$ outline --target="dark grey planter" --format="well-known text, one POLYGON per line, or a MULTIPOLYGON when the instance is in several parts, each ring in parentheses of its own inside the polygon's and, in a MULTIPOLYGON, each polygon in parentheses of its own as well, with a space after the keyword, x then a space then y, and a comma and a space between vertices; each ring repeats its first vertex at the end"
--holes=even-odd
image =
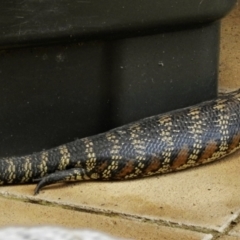
POLYGON ((38 0, 15 1, 0 1, 0 137, 0 156, 8 156, 26 154, 55 146, 82 137, 99 133, 114 127, 152 115, 187 106, 216 97, 217 87, 219 44, 219 19, 226 15, 235 4, 236 0, 221 0, 201 1, 189 0, 175 1, 164 0, 156 1, 150 0, 120 1, 110 0, 92 1, 88 0, 78 1, 60 0, 56 1, 38 0))

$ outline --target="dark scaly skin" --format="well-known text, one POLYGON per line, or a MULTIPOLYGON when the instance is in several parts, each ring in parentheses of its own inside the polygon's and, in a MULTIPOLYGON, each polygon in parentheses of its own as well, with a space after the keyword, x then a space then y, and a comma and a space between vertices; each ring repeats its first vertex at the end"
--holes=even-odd
POLYGON ((240 147, 240 90, 231 93, 221 95, 218 99, 210 101, 191 107, 147 118, 112 130, 104 133, 65 144, 53 149, 26 156, 20 157, 5 158, 0 160, 0 184, 8 184, 27 183, 35 181, 39 181, 35 191, 35 195, 43 187, 50 184, 61 181, 76 180, 121 180, 141 177, 170 172, 196 166, 216 160, 236 150, 240 147))

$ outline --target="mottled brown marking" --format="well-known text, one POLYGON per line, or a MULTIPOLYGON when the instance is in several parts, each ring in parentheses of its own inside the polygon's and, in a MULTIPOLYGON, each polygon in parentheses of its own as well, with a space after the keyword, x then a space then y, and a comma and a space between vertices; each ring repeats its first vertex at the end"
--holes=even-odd
POLYGON ((162 165, 160 159, 156 157, 153 157, 150 162, 150 163, 146 169, 145 169, 144 173, 148 174, 149 173, 157 171, 161 166, 162 165))
POLYGON ((108 162, 106 161, 101 164, 97 166, 97 171, 100 172, 104 171, 108 166, 108 162))
POLYGON ((117 175, 116 173, 116 178, 123 178, 127 175, 134 172, 135 167, 134 166, 134 162, 132 161, 131 161, 127 162, 127 163, 117 175))
POLYGON ((205 160, 211 157, 212 157, 212 156, 216 151, 218 147, 217 143, 214 141, 212 140, 208 142, 205 148, 205 150, 203 150, 203 152, 200 157, 198 161, 198 163, 202 163, 205 160))
POLYGON ((175 158, 171 167, 172 169, 176 169, 186 163, 188 159, 189 155, 189 150, 187 146, 183 146, 183 147, 178 154, 176 158, 175 158))
POLYGON ((240 133, 238 134, 233 136, 232 141, 229 146, 228 151, 229 152, 233 151, 236 147, 238 147, 240 140, 240 133))

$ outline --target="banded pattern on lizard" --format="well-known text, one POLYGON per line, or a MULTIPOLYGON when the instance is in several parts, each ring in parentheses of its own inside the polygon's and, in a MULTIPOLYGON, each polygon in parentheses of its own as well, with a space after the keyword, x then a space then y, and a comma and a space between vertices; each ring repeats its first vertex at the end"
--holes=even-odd
POLYGON ((162 174, 200 165, 219 159, 237 150, 240 146, 240 89, 234 92, 220 95, 218 99, 205 102, 194 106, 147 118, 114 129, 104 133, 74 141, 49 150, 25 156, 17 157, 12 157, 0 159, 0 184, 8 184, 29 183, 39 181, 35 191, 35 195, 43 187, 50 184, 61 181, 82 180, 123 180, 148 176, 158 174, 162 174))

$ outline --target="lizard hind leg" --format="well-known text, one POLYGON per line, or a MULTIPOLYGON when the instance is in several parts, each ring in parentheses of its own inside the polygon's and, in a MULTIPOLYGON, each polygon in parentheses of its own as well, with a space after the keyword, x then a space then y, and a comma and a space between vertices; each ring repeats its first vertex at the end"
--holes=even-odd
POLYGON ((91 174, 84 169, 80 168, 72 168, 72 169, 57 171, 41 178, 39 179, 34 179, 34 182, 38 182, 38 183, 34 191, 34 195, 38 194, 40 190, 41 189, 45 186, 55 183, 65 181, 72 181, 85 180, 96 179, 98 178, 97 174, 91 174))

